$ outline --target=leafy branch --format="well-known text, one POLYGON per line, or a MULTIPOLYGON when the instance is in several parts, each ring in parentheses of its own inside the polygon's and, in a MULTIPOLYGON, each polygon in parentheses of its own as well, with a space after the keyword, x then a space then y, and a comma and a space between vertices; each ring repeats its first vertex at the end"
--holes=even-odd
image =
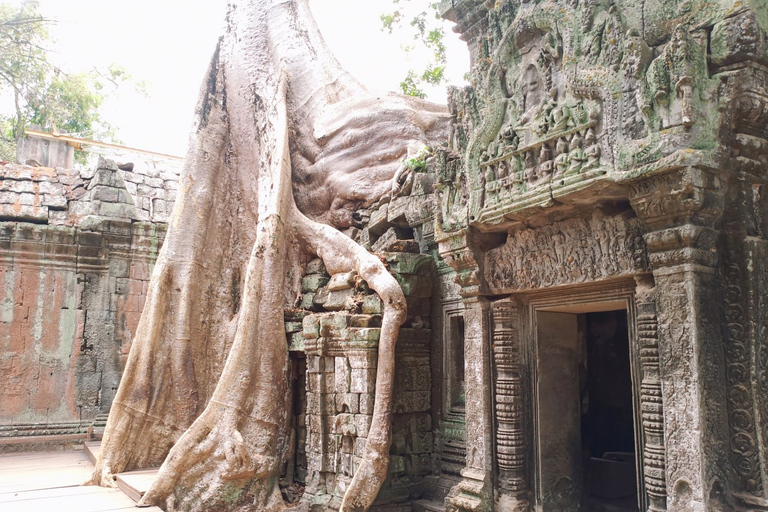
POLYGON ((405 53, 411 53, 419 46, 427 49, 430 53, 430 59, 423 70, 410 69, 400 84, 401 89, 404 94, 424 98, 426 94, 423 89, 424 85, 440 85, 446 81, 445 72, 445 66, 447 62, 446 51, 444 40, 445 34, 439 12, 439 1, 430 1, 424 10, 413 9, 419 2, 410 3, 413 0, 393 0, 394 11, 380 14, 382 30, 391 34, 405 30, 413 31, 414 44, 402 46, 405 53))

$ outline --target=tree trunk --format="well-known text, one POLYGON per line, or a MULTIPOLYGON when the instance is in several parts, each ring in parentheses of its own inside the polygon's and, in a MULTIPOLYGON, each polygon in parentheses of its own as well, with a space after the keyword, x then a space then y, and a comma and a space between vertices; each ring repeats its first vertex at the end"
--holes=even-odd
POLYGON ((179 194, 165 242, 153 273, 146 302, 123 377, 110 413, 93 482, 113 486, 115 473, 162 464, 158 477, 141 502, 160 505, 168 510, 279 510, 284 507, 277 483, 288 450, 291 410, 287 347, 283 323, 283 309, 292 305, 301 275, 300 263, 318 254, 332 273, 356 269, 385 302, 379 350, 374 417, 363 461, 345 495, 342 510, 361 511, 369 508, 386 476, 389 454, 394 350, 398 329, 405 317, 405 302, 400 288, 379 260, 334 228, 349 226, 352 211, 386 194, 409 145, 446 139, 447 115, 444 108, 391 94, 371 95, 341 68, 326 48, 304 0, 246 0, 229 6, 226 26, 201 89, 195 127, 184 163, 179 194))

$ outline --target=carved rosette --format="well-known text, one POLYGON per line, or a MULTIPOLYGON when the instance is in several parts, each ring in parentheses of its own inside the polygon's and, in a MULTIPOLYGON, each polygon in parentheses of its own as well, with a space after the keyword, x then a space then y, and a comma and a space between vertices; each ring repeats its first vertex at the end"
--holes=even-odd
POLYGON ((739 479, 739 490, 758 496, 762 495, 757 427, 755 417, 752 377, 756 370, 753 355, 756 351, 753 328, 754 319, 749 317, 749 274, 747 256, 741 241, 747 238, 746 226, 740 210, 735 205, 745 201, 744 190, 736 187, 730 200, 734 207, 725 210, 723 224, 724 242, 722 246, 720 276, 723 284, 722 329, 725 348, 727 408, 730 433, 729 440, 731 462, 739 479))
POLYGON ((517 500, 516 510, 528 510, 528 485, 526 477, 526 440, 524 424, 524 391, 521 372, 521 356, 520 337, 517 325, 518 313, 516 305, 508 299, 492 303, 493 325, 493 355, 495 366, 495 393, 497 468, 501 492, 517 500))
POLYGON ((660 512, 667 510, 666 501, 667 495, 666 491, 664 433, 662 390, 659 367, 658 324, 656 313, 656 306, 653 300, 638 300, 637 330, 640 352, 642 374, 641 391, 641 414, 644 443, 644 451, 643 470, 649 507, 648 512, 660 512))

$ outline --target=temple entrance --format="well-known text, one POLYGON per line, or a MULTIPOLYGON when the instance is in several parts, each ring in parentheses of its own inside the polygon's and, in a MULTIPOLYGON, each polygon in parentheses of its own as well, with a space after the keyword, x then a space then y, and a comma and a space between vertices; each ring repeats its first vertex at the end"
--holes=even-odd
POLYGON ((581 306, 574 312, 536 311, 538 416, 538 482, 543 512, 635 512, 639 511, 635 433, 635 413, 627 309, 612 309, 606 304, 601 311, 591 311, 581 306))

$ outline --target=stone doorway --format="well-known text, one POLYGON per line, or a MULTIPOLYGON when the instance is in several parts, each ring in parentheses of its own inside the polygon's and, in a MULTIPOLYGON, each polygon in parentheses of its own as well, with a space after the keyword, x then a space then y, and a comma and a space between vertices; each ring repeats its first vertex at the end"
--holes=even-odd
POLYGON ((639 510, 637 468, 638 457, 636 404, 638 395, 633 379, 630 333, 626 303, 604 303, 535 311, 538 456, 538 487, 542 512, 635 512, 639 510))

